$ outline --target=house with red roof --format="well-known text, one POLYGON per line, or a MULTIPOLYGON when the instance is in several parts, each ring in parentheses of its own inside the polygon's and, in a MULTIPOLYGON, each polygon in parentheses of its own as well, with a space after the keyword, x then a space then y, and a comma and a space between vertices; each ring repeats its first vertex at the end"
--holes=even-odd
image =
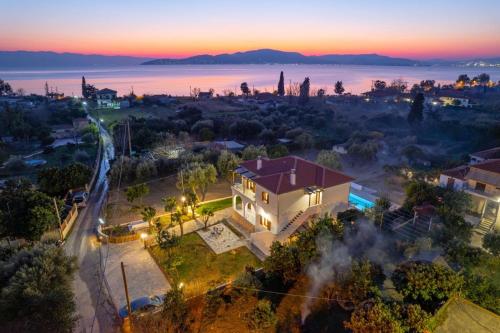
POLYGON ((342 173, 301 158, 294 155, 275 159, 263 158, 242 162, 234 172, 232 190, 234 215, 237 220, 245 224, 252 231, 251 240, 264 254, 268 254, 271 243, 276 240, 285 241, 306 221, 313 216, 322 215, 326 213, 335 213, 347 209, 350 186, 353 178, 342 173))
POLYGON ((479 218, 479 224, 475 230, 481 234, 485 234, 500 229, 500 158, 492 158, 499 149, 493 149, 486 151, 471 154, 471 164, 443 171, 440 177, 440 186, 450 188, 456 190, 462 190, 471 195, 472 205, 470 212, 479 218))

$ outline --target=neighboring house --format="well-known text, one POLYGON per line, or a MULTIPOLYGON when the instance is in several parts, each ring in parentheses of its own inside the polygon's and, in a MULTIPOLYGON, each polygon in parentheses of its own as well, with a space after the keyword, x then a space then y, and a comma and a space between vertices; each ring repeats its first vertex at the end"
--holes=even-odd
POLYGON ((55 139, 59 139, 74 138, 75 136, 75 131, 73 125, 65 124, 61 125, 57 125, 51 126, 51 136, 55 139))
POLYGON ((269 248, 273 241, 285 241, 310 217, 327 213, 335 213, 347 209, 349 196, 350 184, 353 178, 339 172, 295 156, 290 156, 276 159, 259 158, 255 160, 242 162, 233 174, 234 178, 232 189, 234 216, 237 221, 252 232, 251 237, 252 243, 265 254, 269 255, 269 248))
POLYGON ((131 105, 129 100, 128 99, 124 99, 119 101, 119 105, 120 109, 130 108, 131 105))
POLYGON ((119 108, 119 103, 116 101, 117 97, 117 92, 113 90, 106 88, 99 90, 96 92, 96 96, 97 104, 98 108, 115 108, 115 109, 119 108))
POLYGON ((237 152, 243 150, 245 147, 246 146, 235 141, 229 140, 225 140, 223 141, 217 141, 213 142, 214 147, 217 148, 229 150, 233 152, 237 152))
POLYGON ((444 171, 440 176, 440 186, 450 188, 456 190, 462 190, 471 195, 472 205, 470 212, 479 218, 478 232, 484 234, 496 229, 500 231, 500 212, 499 208, 500 196, 500 159, 491 159, 466 166, 462 166, 452 169, 444 171))
POLYGON ((213 96, 213 92, 211 91, 207 91, 209 92, 200 92, 198 95, 198 99, 203 100, 211 99, 213 96))
POLYGON ((500 147, 490 149, 481 151, 469 154, 470 160, 470 164, 474 164, 482 162, 491 159, 500 159, 500 147))
POLYGON ((439 97, 439 99, 443 106, 452 106, 467 107, 472 107, 468 98, 464 98, 445 96, 441 96, 443 97, 439 97))

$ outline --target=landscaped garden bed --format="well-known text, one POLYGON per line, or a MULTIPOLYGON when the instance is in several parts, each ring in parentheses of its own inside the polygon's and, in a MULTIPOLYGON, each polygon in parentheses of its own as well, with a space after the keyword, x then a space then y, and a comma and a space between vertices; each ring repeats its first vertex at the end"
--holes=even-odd
POLYGON ((186 296, 192 296, 201 294, 214 287, 232 281, 244 270, 246 266, 251 266, 256 268, 261 266, 261 261, 245 247, 241 247, 218 255, 213 252, 198 234, 194 233, 190 233, 181 237, 180 244, 172 251, 176 258, 174 265, 176 269, 168 267, 168 253, 157 246, 150 248, 150 253, 165 273, 171 283, 182 283, 186 296))

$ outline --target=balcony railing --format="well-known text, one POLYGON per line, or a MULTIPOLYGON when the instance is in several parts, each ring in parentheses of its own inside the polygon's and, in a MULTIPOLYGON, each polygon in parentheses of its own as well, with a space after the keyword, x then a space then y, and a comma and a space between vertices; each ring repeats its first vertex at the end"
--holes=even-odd
POLYGON ((479 190, 466 184, 464 184, 463 190, 469 193, 474 195, 475 194, 483 197, 487 199, 491 199, 495 201, 497 201, 500 196, 500 192, 496 191, 495 192, 485 191, 479 190))
POLYGON ((255 193, 252 191, 248 189, 245 189, 241 183, 233 183, 232 187, 246 197, 252 201, 255 201, 256 197, 255 193))

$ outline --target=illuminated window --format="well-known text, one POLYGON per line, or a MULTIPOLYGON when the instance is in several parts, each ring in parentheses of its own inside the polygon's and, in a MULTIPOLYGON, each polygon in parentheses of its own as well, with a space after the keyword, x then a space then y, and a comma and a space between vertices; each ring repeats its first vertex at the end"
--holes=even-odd
POLYGON ((262 201, 267 204, 269 204, 269 193, 264 191, 262 193, 262 201))
POLYGON ((315 194, 314 204, 317 205, 319 205, 321 202, 321 192, 319 191, 318 190, 315 194))
POLYGON ((245 184, 246 188, 246 189, 250 190, 254 193, 255 193, 255 189, 256 187, 254 182, 250 180, 246 180, 245 184))
POLYGON ((260 219, 259 224, 268 230, 272 229, 271 228, 271 221, 267 219, 261 215, 260 214, 260 219))

